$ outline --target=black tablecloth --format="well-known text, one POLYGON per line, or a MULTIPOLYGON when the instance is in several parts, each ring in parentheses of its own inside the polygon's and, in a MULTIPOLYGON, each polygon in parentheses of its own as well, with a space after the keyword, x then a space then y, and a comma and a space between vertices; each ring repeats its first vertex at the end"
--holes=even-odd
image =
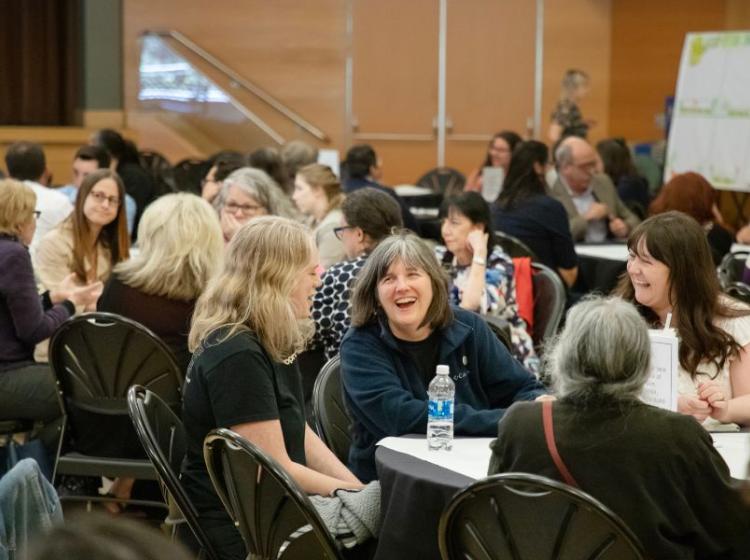
POLYGON ((382 447, 376 449, 376 465, 381 487, 381 516, 383 521, 374 560, 421 560, 440 559, 438 544, 438 525, 442 511, 456 492, 475 481, 468 477, 411 456, 382 447))
POLYGON ((602 294, 608 294, 614 289, 621 274, 626 271, 626 261, 615 260, 583 255, 578 255, 579 270, 577 280, 573 288, 573 291, 580 294, 585 294, 595 292, 602 294))

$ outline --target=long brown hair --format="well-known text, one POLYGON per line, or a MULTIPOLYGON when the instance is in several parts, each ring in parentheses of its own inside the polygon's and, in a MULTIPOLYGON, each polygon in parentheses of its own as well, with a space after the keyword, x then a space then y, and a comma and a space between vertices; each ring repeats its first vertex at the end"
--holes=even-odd
POLYGON ((118 196, 120 201, 116 217, 112 222, 103 227, 94 245, 101 244, 110 251, 110 263, 112 267, 119 262, 128 258, 130 245, 127 227, 125 191, 123 182, 116 172, 106 169, 100 169, 88 175, 83 181, 77 194, 74 209, 70 218, 73 236, 73 257, 72 270, 83 281, 87 281, 87 274, 85 266, 85 259, 88 255, 97 260, 97 253, 89 254, 91 229, 89 222, 84 213, 85 201, 96 184, 105 179, 111 179, 116 183, 118 190, 118 196))
MULTIPOLYGON (((741 348, 733 337, 714 323, 717 318, 732 318, 750 314, 750 310, 745 307, 731 306, 722 295, 705 232, 696 220, 681 212, 669 211, 649 218, 636 227, 628 239, 628 251, 640 256, 644 246, 652 258, 666 265, 669 269, 669 296, 680 339, 679 359, 682 367, 695 378, 698 366, 703 360, 713 362, 720 371, 730 358, 738 356, 741 348)), ((651 309, 638 304, 635 300, 633 284, 626 272, 621 278, 615 293, 627 300, 634 302, 650 323, 658 324, 658 317, 651 309)))
POLYGON ((673 176, 662 188, 659 194, 649 207, 649 213, 653 215, 672 210, 684 212, 702 224, 713 221, 713 205, 718 201, 718 195, 709 182, 700 174, 693 172, 688 172, 673 176))

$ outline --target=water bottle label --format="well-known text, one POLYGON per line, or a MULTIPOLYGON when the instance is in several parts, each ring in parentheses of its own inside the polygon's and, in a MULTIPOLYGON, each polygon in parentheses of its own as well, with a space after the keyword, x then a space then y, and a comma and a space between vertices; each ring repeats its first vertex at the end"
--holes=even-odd
POLYGON ((453 400, 430 400, 428 404, 428 416, 429 420, 453 420, 453 412, 454 404, 453 400))

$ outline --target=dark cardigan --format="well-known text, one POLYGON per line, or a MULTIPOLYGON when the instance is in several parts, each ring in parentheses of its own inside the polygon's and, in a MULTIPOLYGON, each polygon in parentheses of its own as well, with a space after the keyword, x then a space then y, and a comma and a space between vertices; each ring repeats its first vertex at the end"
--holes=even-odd
POLYGON ((60 324, 74 314, 75 308, 71 302, 67 300, 57 305, 52 305, 47 291, 41 297, 37 291, 32 265, 29 252, 16 237, 0 235, 0 371, 12 369, 32 363, 35 345, 51 336, 60 324))

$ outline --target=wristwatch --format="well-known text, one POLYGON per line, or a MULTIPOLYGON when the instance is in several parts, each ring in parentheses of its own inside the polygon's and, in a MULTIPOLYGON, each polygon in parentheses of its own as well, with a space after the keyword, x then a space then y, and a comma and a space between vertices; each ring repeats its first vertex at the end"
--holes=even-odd
POLYGON ((486 266, 486 259, 474 255, 472 263, 480 265, 482 266, 486 266))

